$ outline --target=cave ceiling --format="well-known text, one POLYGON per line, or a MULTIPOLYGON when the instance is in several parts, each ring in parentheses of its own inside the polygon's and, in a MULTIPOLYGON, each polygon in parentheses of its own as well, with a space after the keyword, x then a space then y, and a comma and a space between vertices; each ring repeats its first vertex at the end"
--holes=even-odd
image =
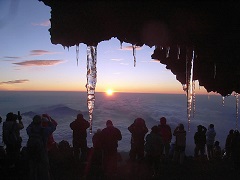
POLYGON ((49 30, 52 44, 60 44, 65 47, 77 46, 81 43, 91 46, 95 46, 99 43, 115 37, 121 42, 130 43, 137 46, 145 45, 156 48, 150 58, 158 60, 176 75, 176 79, 182 84, 186 84, 186 61, 191 58, 188 54, 194 51, 195 55, 194 59, 193 76, 193 80, 198 80, 200 85, 205 87, 208 92, 215 92, 225 96, 229 95, 233 92, 240 93, 240 10, 240 5, 239 1, 157 1, 150 0, 146 1, 118 1, 56 0, 39 0, 51 8, 51 26, 49 30))

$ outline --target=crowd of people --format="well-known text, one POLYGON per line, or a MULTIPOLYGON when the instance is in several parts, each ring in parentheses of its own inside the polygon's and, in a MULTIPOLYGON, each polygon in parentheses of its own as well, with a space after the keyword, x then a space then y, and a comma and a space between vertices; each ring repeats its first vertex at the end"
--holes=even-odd
MULTIPOLYGON (((72 156, 74 161, 87 165, 91 162, 91 168, 86 168, 85 175, 93 167, 97 176, 102 176, 110 179, 117 174, 118 163, 121 157, 118 151, 118 142, 123 138, 120 130, 114 126, 111 120, 106 120, 106 127, 103 129, 98 129, 92 138, 93 147, 89 148, 87 145, 87 130, 90 126, 89 122, 85 119, 82 114, 78 114, 76 119, 69 125, 72 132, 72 148, 66 140, 56 144, 52 133, 56 130, 58 124, 52 117, 47 114, 37 115, 34 116, 31 123, 26 128, 28 139, 26 147, 22 147, 22 139, 19 132, 24 128, 21 115, 10 112, 6 115, 6 119, 3 123, 2 138, 5 148, 0 151, 5 153, 6 165, 10 168, 14 168, 17 164, 21 154, 25 154, 29 169, 29 179, 50 179, 49 168, 50 170, 49 158, 56 149, 63 150, 69 148, 69 155, 72 156)), ((146 125, 145 120, 141 118, 136 118, 132 124, 127 128, 131 134, 131 147, 129 153, 129 163, 146 163, 151 168, 153 177, 158 176, 160 163, 164 163, 173 162, 177 164, 182 165, 185 159, 186 137, 187 133, 182 122, 172 131, 171 127, 167 124, 167 119, 161 116, 159 124, 153 126, 150 132, 146 125)), ((238 131, 230 130, 226 140, 224 148, 220 148, 220 142, 215 140, 216 132, 214 128, 214 124, 210 124, 208 128, 201 125, 197 126, 197 131, 194 135, 194 144, 195 142, 194 157, 197 160, 220 160, 224 158, 232 158, 234 162, 235 168, 240 168, 240 136, 238 131)), ((0 116, 0 124, 3 119, 0 116)))

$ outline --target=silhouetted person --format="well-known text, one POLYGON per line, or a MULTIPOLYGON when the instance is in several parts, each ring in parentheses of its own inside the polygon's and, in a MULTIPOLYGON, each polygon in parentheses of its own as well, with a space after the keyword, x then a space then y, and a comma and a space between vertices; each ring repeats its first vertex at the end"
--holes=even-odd
POLYGON ((160 120, 160 125, 158 125, 158 130, 162 139, 163 144, 162 149, 163 147, 162 152, 164 156, 165 154, 165 156, 164 160, 168 160, 170 148, 171 138, 172 140, 172 134, 170 126, 167 123, 166 125, 166 121, 167 121, 165 117, 161 117, 160 120))
POLYGON ((11 112, 6 115, 6 120, 3 124, 3 135, 3 141, 6 146, 7 159, 9 164, 9 167, 14 167, 16 162, 19 160, 20 152, 21 147, 22 139, 20 135, 20 129, 21 131, 24 127, 24 126, 22 122, 22 117, 19 115, 14 114, 11 112), (17 121, 18 119, 18 123, 17 121))
POLYGON ((213 158, 216 160, 221 160, 222 158, 222 150, 220 146, 220 142, 219 141, 215 141, 213 149, 213 158))
POLYGON ((0 115, 0 123, 2 123, 2 117, 0 115))
POLYGON ((101 129, 98 129, 94 134, 92 138, 93 147, 91 151, 91 173, 95 178, 100 177, 101 177, 102 173, 102 164, 103 153, 101 133, 101 129))
POLYGON ((232 153, 232 142, 234 135, 234 131, 232 128, 229 132, 229 133, 226 139, 225 146, 226 158, 230 158, 232 153))
MULTIPOLYGON (((51 117, 47 114, 42 114, 42 125, 43 127, 47 127, 48 126, 48 122, 51 121, 54 125, 55 126, 57 127, 58 123, 51 117)), ((48 137, 47 146, 47 150, 50 151, 55 148, 56 148, 57 144, 54 139, 53 134, 52 134, 48 137)))
POLYGON ((206 137, 206 133, 207 129, 204 126, 200 125, 198 126, 197 127, 197 131, 194 136, 195 149, 194 150, 194 156, 195 158, 199 157, 199 152, 202 159, 203 158, 205 154, 206 137))
POLYGON ((238 130, 235 130, 234 132, 234 136, 232 142, 232 158, 234 163, 234 167, 236 171, 239 171, 240 169, 240 134, 238 130))
POLYGON ((113 126, 113 124, 111 120, 107 120, 106 124, 106 128, 103 129, 101 133, 102 142, 103 152, 103 166, 104 172, 107 178, 111 178, 112 176, 116 174, 117 170, 118 152, 117 150, 118 146, 118 141, 119 141, 123 138, 119 129, 113 126))
POLYGON ((184 125, 180 123, 176 128, 173 133, 173 134, 176 138, 174 152, 173 160, 180 163, 180 164, 184 164, 183 163, 185 156, 186 140, 186 132, 184 128, 184 125))
POLYGON ((138 160, 142 160, 144 157, 144 144, 145 140, 144 140, 146 133, 147 135, 148 129, 146 126, 144 119, 140 118, 136 118, 138 119, 135 119, 134 123, 129 126, 128 129, 130 131, 131 135, 131 147, 129 155, 131 161, 135 161, 136 159, 138 160))
POLYGON ((70 123, 70 127, 73 131, 73 139, 72 143, 73 143, 74 156, 76 160, 79 160, 80 151, 81 149, 81 155, 80 160, 82 161, 86 161, 87 155, 87 149, 88 151, 87 142, 87 128, 89 128, 90 124, 87 120, 84 119, 82 114, 78 114, 76 120, 70 123))
POLYGON ((162 154, 162 150, 163 142, 161 137, 159 133, 158 127, 157 126, 153 126, 151 129, 151 131, 146 137, 145 149, 146 153, 146 158, 149 164, 152 171, 153 171, 152 176, 156 177, 158 174, 159 167, 160 163, 160 158, 162 154))
POLYGON ((208 158, 210 161, 213 157, 213 149, 215 140, 216 132, 214 128, 214 125, 212 124, 210 124, 206 133, 206 142, 207 148, 208 158))
POLYGON ((56 130, 56 126, 50 121, 48 121, 48 125, 45 127, 41 126, 42 121, 42 117, 39 115, 34 115, 33 120, 27 128, 26 130, 29 137, 27 143, 27 153, 29 161, 29 165, 30 171, 29 176, 30 180, 46 180, 50 179, 49 170, 49 162, 47 150, 47 145, 48 137, 56 130))

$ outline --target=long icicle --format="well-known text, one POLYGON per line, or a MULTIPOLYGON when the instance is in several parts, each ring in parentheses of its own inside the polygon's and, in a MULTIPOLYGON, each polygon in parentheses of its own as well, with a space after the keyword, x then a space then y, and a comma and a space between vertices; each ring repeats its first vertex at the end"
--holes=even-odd
POLYGON ((77 64, 78 66, 79 54, 79 45, 76 45, 76 56, 77 64))
POLYGON ((181 50, 179 45, 177 45, 178 52, 177 55, 177 59, 180 59, 180 56, 181 50))
POLYGON ((170 51, 170 47, 168 46, 166 49, 166 58, 169 58, 170 51))
MULTIPOLYGON (((189 69, 190 67, 190 70, 188 74, 186 74, 188 77, 187 82, 188 84, 187 89, 188 87, 187 92, 187 108, 188 124, 188 131, 190 131, 191 114, 192 108, 192 103, 193 97, 192 99, 193 93, 193 88, 192 84, 193 80, 193 72, 194 56, 194 51, 193 49, 191 63, 189 69)), ((188 58, 185 60, 188 61, 188 58)), ((188 53, 187 51, 187 55, 188 57, 188 53)))
POLYGON ((188 48, 186 51, 186 65, 185 63, 186 73, 185 71, 186 75, 186 88, 187 102, 187 112, 188 126, 188 131, 190 130, 190 126, 189 128, 190 124, 190 118, 189 107, 188 98, 189 94, 188 96, 189 90, 188 91, 189 87, 189 81, 188 66, 188 48))
POLYGON ((132 45, 133 52, 134 62, 134 67, 136 67, 136 45, 132 45))
POLYGON ((89 114, 90 129, 90 133, 92 133, 92 126, 93 116, 93 112, 95 101, 95 90, 97 79, 97 70, 96 66, 97 60, 97 47, 95 46, 88 46, 87 49, 87 82, 86 86, 87 90, 87 103, 89 114))
POLYGON ((238 128, 238 120, 239 106, 239 102, 238 93, 235 93, 236 103, 236 131, 238 128))
POLYGON ((214 65, 214 80, 216 78, 217 66, 215 62, 214 65))
POLYGON ((195 86, 195 80, 193 80, 192 83, 193 95, 192 93, 193 103, 192 104, 193 108, 193 112, 192 115, 193 113, 193 118, 194 118, 196 110, 196 99, 195 86))

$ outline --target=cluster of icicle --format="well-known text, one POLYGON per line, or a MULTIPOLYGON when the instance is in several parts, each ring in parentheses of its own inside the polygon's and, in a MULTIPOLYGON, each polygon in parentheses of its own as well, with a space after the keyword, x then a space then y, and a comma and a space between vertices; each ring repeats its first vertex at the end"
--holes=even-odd
MULTIPOLYGON (((95 46, 87 46, 87 82, 86 86, 87 90, 87 103, 89 114, 90 129, 90 133, 92 133, 92 128, 93 114, 95 99, 95 90, 97 79, 97 70, 96 66, 97 60, 97 47, 95 46)), ((183 84, 183 90, 186 91, 187 101, 187 113, 188 127, 188 131, 190 131, 190 126, 191 118, 194 117, 195 111, 195 81, 193 78, 194 61, 196 56, 195 53, 194 49, 187 48, 186 59, 186 84, 183 84)), ((239 104, 238 93, 235 93, 234 95, 236 99, 236 130, 238 127, 238 108, 239 104)), ((136 65, 136 45, 132 45, 134 61, 134 68, 136 65)), ((166 58, 170 57, 169 56, 170 51, 170 47, 169 47, 167 48, 166 49, 166 58)), ((77 61, 78 63, 79 51, 79 46, 76 46, 76 49, 77 61)), ((181 51, 180 46, 178 46, 178 56, 177 54, 178 59, 179 59, 181 51)), ((214 66, 214 79, 216 75, 216 63, 214 66)), ((224 96, 223 98, 223 107, 224 105, 224 96)), ((121 43, 121 49, 122 47, 122 41, 121 43)))
MULTIPOLYGON (((91 134, 92 132, 93 112, 94 108, 95 98, 95 90, 97 79, 97 69, 96 65, 97 61, 97 47, 95 46, 87 46, 87 82, 86 86, 87 92, 87 103, 89 115, 90 131, 91 134)), ((136 65, 136 45, 132 45, 133 50, 134 64, 134 68, 136 65)), ((76 46, 76 56, 77 62, 78 64, 79 52, 79 46, 76 46)))

